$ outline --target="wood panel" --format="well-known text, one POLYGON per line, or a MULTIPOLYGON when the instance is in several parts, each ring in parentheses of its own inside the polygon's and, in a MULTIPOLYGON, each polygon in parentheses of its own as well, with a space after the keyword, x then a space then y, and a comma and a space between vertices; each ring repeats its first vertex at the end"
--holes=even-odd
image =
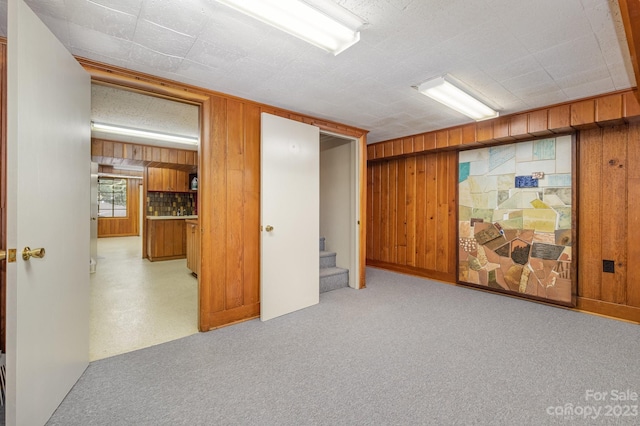
POLYGON ((153 220, 147 219, 148 236, 147 241, 147 253, 149 261, 158 261, 185 258, 187 249, 186 236, 186 227, 184 219, 153 220))
POLYGON ((600 129, 580 132, 579 145, 579 175, 578 179, 579 201, 578 212, 580 232, 579 239, 579 250, 580 256, 578 264, 579 268, 578 283, 578 296, 593 299, 600 299, 601 295, 602 267, 602 250, 600 242, 602 238, 601 222, 602 210, 602 133, 600 129))
POLYGON ((141 181, 140 179, 127 179, 127 216, 122 218, 112 218, 98 217, 98 238, 107 237, 135 236, 140 235, 139 216, 140 212, 139 207, 139 188, 141 181))
POLYGON ((369 165, 367 182, 370 201, 367 220, 370 225, 367 232, 370 242, 367 246, 367 262, 379 265, 394 265, 414 271, 421 271, 433 277, 455 279, 455 264, 456 234, 455 211, 457 180, 457 152, 443 152, 435 154, 423 154, 406 158, 393 159, 381 162, 374 162, 369 165))
POLYGON ((602 281, 601 300, 616 303, 624 303, 626 298, 626 254, 627 222, 626 214, 627 210, 626 192, 627 168, 627 140, 628 130, 627 126, 603 128, 602 194, 605 198, 601 201, 603 207, 602 216, 602 258, 614 260, 615 268, 615 274, 602 272, 602 281), (617 193, 622 196, 610 196, 617 193))
MULTIPOLYGON (((627 165, 628 181, 627 185, 628 191, 627 200, 628 222, 627 226, 628 234, 637 236, 640 229, 640 125, 631 125, 630 128, 627 147, 627 165)), ((635 261, 640 259, 640 245, 636 238, 627 238, 627 258, 629 266, 627 270, 626 304, 632 306, 640 308, 640 269, 634 265, 635 261)))
POLYGON ((196 172, 198 158, 196 151, 171 148, 171 149, 138 144, 120 142, 93 138, 91 142, 91 152, 92 160, 102 165, 120 165, 150 167, 154 167, 181 170, 188 173, 196 172))

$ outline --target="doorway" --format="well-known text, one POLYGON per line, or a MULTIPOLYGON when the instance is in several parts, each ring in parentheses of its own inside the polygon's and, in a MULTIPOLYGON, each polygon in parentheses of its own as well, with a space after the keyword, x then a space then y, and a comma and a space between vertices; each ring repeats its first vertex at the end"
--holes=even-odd
MULTIPOLYGON (((137 206, 121 218, 128 226, 112 226, 107 233, 100 233, 97 245, 97 265, 91 277, 91 326, 90 357, 91 361, 135 350, 187 336, 198 332, 198 279, 187 267, 185 248, 171 257, 149 260, 149 240, 157 234, 148 232, 148 218, 153 217, 154 230, 158 223, 185 223, 185 217, 194 218, 196 193, 185 184, 188 175, 197 176, 197 163, 181 164, 179 159, 190 153, 196 159, 200 129, 200 109, 198 105, 109 84, 98 84, 94 82, 92 86, 92 160, 100 163, 101 178, 105 181, 117 179, 126 182, 128 197, 124 204, 137 206), (183 137, 196 142, 186 145, 173 141, 164 140, 166 135, 183 137), (150 187, 149 178, 151 168, 161 179, 153 181, 160 187, 150 187), (163 185, 165 176, 172 178, 163 185), (183 186, 177 185, 181 178, 183 186)), ((172 233, 164 232, 159 245, 171 247, 184 245, 186 227, 172 226, 172 233)), ((98 217, 100 225, 119 221, 116 217, 98 217)))
POLYGON ((320 236, 325 238, 325 250, 336 253, 336 266, 349 269, 349 286, 355 289, 359 288, 359 234, 358 229, 359 207, 359 200, 358 139, 321 131, 320 136, 320 236))

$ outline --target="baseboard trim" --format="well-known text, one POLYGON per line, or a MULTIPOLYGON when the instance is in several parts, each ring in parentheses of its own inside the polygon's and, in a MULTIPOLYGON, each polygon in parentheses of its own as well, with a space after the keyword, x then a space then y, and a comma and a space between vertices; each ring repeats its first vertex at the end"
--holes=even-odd
POLYGON ((613 303, 580 297, 578 297, 576 310, 601 316, 630 322, 640 324, 640 308, 626 305, 622 305, 613 303))

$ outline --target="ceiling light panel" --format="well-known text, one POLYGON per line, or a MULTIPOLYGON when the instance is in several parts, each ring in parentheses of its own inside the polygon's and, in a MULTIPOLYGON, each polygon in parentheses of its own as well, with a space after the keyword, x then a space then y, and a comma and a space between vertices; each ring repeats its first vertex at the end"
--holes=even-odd
POLYGON ((499 113, 452 84, 443 77, 439 77, 423 83, 418 86, 417 90, 421 93, 477 121, 498 117, 499 113))
POLYGON ((157 132, 134 128, 111 125, 109 124, 92 122, 91 125, 92 130, 109 134, 130 136, 152 140, 179 143, 190 145, 198 145, 199 139, 194 137, 157 132))
POLYGON ((275 27, 320 48, 337 55, 359 41, 360 37, 359 28, 365 23, 350 12, 329 0, 313 0, 308 2, 297 0, 217 0, 217 1, 265 23, 275 27))

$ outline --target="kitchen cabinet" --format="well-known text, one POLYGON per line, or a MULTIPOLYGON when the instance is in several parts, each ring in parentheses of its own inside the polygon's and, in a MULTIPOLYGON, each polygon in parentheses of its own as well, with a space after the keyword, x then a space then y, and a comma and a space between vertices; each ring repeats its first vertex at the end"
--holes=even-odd
POLYGON ((191 270, 193 275, 198 276, 200 267, 200 244, 199 225, 197 220, 186 220, 186 246, 187 268, 191 270))
POLYGON ((184 219, 147 219, 147 255, 150 261, 178 259, 186 257, 186 225, 184 219))
POLYGON ((184 171, 174 169, 149 167, 147 174, 148 178, 147 187, 147 191, 179 192, 188 192, 188 173, 184 171))

